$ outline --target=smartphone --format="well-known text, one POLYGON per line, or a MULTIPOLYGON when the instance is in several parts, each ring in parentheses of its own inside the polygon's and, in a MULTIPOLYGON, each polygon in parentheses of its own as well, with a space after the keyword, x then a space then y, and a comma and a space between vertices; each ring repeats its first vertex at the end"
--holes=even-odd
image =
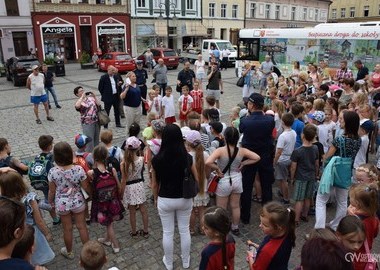
POLYGON ((128 86, 129 84, 130 86, 131 82, 130 78, 126 78, 125 82, 128 86))
POLYGON ((87 96, 92 94, 92 92, 86 92, 85 95, 87 96))

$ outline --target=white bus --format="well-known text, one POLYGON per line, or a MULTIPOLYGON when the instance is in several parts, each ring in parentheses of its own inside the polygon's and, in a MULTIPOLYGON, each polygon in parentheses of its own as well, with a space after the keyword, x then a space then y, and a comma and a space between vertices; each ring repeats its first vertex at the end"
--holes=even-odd
POLYGON ((373 22, 353 23, 331 23, 319 24, 312 28, 247 29, 243 29, 239 31, 238 52, 238 60, 258 61, 263 62, 265 55, 271 55, 273 63, 283 70, 288 70, 294 61, 299 61, 302 67, 312 62, 317 64, 321 60, 327 60, 330 67, 339 67, 340 60, 344 59, 349 62, 349 67, 353 67, 353 62, 360 59, 371 71, 375 64, 380 62, 380 21, 373 22))

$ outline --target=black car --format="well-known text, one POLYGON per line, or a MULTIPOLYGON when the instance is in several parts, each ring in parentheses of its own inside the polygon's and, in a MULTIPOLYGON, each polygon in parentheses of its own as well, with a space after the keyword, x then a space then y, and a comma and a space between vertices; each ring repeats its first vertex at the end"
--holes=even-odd
POLYGON ((34 57, 27 56, 23 56, 21 57, 13 57, 7 60, 5 67, 6 71, 6 76, 8 81, 13 81, 14 86, 21 86, 26 85, 26 81, 28 77, 32 72, 32 65, 36 65, 40 66, 40 63, 38 59, 34 57))

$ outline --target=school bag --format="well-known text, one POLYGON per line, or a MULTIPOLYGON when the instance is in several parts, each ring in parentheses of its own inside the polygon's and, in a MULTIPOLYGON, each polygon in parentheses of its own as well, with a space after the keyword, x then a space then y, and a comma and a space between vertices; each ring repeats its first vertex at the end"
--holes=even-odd
POLYGON ((118 147, 114 146, 110 155, 107 159, 106 164, 108 168, 115 168, 115 169, 119 175, 120 171, 121 173, 120 162, 115 156, 117 149, 117 148, 118 147))
POLYGON ((76 162, 75 160, 74 164, 77 165, 81 166, 86 173, 87 175, 87 173, 90 169, 90 168, 86 160, 86 159, 89 154, 90 153, 83 153, 83 155, 76 155, 76 162))
POLYGON ((52 167, 52 154, 47 154, 49 155, 37 155, 34 159, 29 165, 28 174, 31 184, 32 187, 37 190, 43 190, 47 188, 48 188, 48 173, 49 171, 52 167))
POLYGON ((107 170, 106 173, 102 173, 97 169, 94 170, 95 176, 93 181, 94 189, 94 194, 97 201, 98 202, 109 202, 113 200, 118 199, 118 188, 117 183, 115 178, 111 172, 107 170))

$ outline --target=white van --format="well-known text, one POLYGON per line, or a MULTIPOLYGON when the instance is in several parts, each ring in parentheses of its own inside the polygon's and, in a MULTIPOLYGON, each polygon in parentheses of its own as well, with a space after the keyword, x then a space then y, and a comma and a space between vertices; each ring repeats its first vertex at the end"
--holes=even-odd
POLYGON ((202 41, 202 56, 205 62, 208 63, 210 56, 209 49, 210 51, 211 46, 217 49, 221 52, 224 48, 227 48, 230 52, 230 54, 228 58, 229 66, 234 66, 236 61, 237 56, 237 52, 233 47, 230 41, 226 40, 214 39, 206 39, 202 41))

